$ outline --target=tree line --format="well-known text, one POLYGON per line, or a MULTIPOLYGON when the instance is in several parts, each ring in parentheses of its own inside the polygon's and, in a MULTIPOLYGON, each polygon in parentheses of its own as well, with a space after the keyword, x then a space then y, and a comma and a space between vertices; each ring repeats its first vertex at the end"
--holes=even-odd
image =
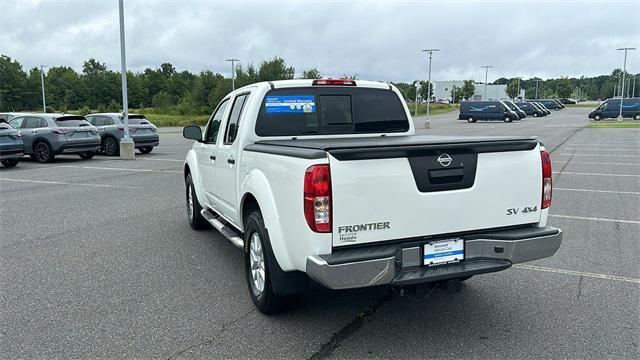
MULTIPOLYGON (((164 112, 183 114, 207 114, 232 88, 231 78, 206 70, 195 74, 185 70, 179 71, 171 63, 164 63, 155 69, 147 68, 142 71, 127 73, 129 107, 135 108, 154 108, 164 112)), ((121 111, 121 96, 120 73, 107 68, 106 64, 92 58, 83 63, 81 72, 66 66, 50 67, 44 75, 47 111, 63 112, 70 110, 91 111, 121 111)), ((5 55, 0 55, 0 111, 19 111, 40 110, 42 106, 40 69, 36 67, 25 70, 18 61, 5 55)), ((594 77, 567 78, 540 80, 538 84, 538 97, 569 97, 578 91, 587 99, 602 99, 612 97, 622 71, 616 68, 611 74, 594 77)), ((295 69, 278 56, 255 65, 251 64, 245 67, 238 65, 235 69, 235 86, 239 87, 255 82, 295 78, 295 69)), ((414 101, 417 92, 423 100, 432 92, 433 86, 425 81, 415 81, 411 83, 395 83, 407 100, 414 101)), ((468 99, 473 95, 474 84, 473 80, 466 80, 463 87, 454 89, 452 95, 455 100, 468 99)), ((517 91, 517 79, 499 78, 493 84, 506 84, 508 93, 513 97, 517 91)), ((534 96, 536 83, 535 79, 520 80, 520 87, 525 89, 528 97, 534 96)), ((315 67, 301 72, 300 78, 320 79, 322 75, 315 67)), ((344 78, 357 78, 346 74, 344 78)))

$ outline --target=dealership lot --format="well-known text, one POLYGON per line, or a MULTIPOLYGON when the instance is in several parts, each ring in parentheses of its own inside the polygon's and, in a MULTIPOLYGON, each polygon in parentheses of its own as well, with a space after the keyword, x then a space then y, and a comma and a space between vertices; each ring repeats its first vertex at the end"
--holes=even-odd
POLYGON ((530 118, 514 123, 456 121, 457 112, 430 118, 431 129, 424 130, 424 118, 415 119, 419 134, 538 135, 552 153, 554 172, 554 201, 549 224, 563 229, 565 236, 561 249, 554 257, 468 280, 459 294, 433 289, 402 296, 385 287, 361 290, 337 291, 316 288, 288 313, 267 317, 256 311, 247 295, 241 253, 213 230, 194 232, 187 226, 181 166, 190 142, 181 138, 180 129, 161 129, 161 145, 151 154, 139 156, 135 162, 99 156, 90 162, 62 155, 56 163, 43 165, 28 160, 0 172, 0 352, 11 357, 80 357, 351 358, 371 357, 422 358, 427 357, 488 358, 558 357, 581 358, 639 358, 640 276, 638 235, 640 231, 640 129, 586 129, 588 108, 568 108, 544 118, 530 118))

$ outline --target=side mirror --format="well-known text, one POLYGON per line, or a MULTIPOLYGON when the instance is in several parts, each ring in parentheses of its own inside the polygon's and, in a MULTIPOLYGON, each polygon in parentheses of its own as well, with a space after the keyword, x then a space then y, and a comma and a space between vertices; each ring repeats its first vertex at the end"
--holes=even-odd
POLYGON ((184 138, 198 141, 202 141, 202 131, 200 127, 198 126, 187 126, 183 128, 183 136, 184 138))

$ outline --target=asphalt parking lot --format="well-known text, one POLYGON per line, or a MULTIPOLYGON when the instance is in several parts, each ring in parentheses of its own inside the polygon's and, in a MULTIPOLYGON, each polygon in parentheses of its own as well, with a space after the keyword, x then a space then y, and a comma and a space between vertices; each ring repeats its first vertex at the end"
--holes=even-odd
POLYGON ((0 353, 10 358, 482 358, 640 358, 640 147, 640 129, 586 129, 588 108, 568 108, 543 118, 530 118, 514 123, 454 121, 458 112, 431 117, 431 129, 425 130, 423 117, 415 120, 419 133, 482 135, 538 135, 552 152, 554 172, 554 196, 549 223, 564 230, 563 246, 554 257, 469 279, 458 294, 437 289, 400 296, 386 287, 346 291, 314 290, 290 311, 269 318, 256 311, 246 291, 242 253, 213 230, 195 232, 187 225, 181 165, 191 142, 182 138, 179 129, 161 129, 161 146, 132 162, 99 156, 90 161, 61 156, 56 163, 43 165, 27 160, 14 169, 0 169, 0 353))

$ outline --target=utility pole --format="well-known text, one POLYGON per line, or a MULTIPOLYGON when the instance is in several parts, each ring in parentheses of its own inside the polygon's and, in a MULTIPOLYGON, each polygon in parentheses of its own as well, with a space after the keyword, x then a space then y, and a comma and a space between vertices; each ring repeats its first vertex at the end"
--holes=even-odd
POLYGON ((121 67, 121 77, 122 95, 123 107, 124 135, 120 142, 120 158, 124 160, 135 160, 135 152, 133 139, 129 135, 128 99, 127 94, 127 80, 126 59, 125 44, 124 21, 124 7, 123 0, 119 0, 119 17, 120 39, 121 67))
POLYGON ((47 66, 41 65, 40 64, 41 85, 42 91, 43 109, 43 113, 46 113, 46 101, 45 96, 44 77, 44 68, 47 66))
POLYGON ((480 67, 485 69, 485 79, 484 90, 484 94, 483 101, 486 101, 487 99, 487 89, 488 73, 488 69, 494 67, 490 65, 485 65, 480 67))
POLYGON ((520 90, 520 83, 521 77, 517 77, 518 82, 517 83, 517 92, 514 100, 517 100, 518 96, 519 98, 520 90))
POLYGON ((629 47, 625 47, 623 48, 619 48, 616 50, 620 51, 624 51, 624 59, 623 66, 621 90, 621 95, 622 95, 620 104, 620 108, 619 112, 618 121, 622 121, 622 113, 624 97, 624 87, 626 68, 627 52, 630 50, 635 50, 636 48, 629 47))
POLYGON ((543 81, 540 79, 535 79, 536 85, 535 95, 535 99, 538 100, 538 85, 540 81, 543 81))
POLYGON ((235 91, 235 62, 239 62, 240 60, 233 58, 229 59, 225 59, 225 61, 231 62, 231 69, 232 87, 232 91, 235 91))
POLYGON ((431 48, 432 49, 425 49, 421 51, 423 52, 427 52, 429 55, 429 66, 428 71, 427 92, 427 109, 426 118, 428 119, 430 112, 431 89, 431 85, 430 81, 431 77, 431 72, 432 56, 434 52, 440 51, 439 49, 435 49, 431 48))
POLYGON ((638 74, 634 74, 633 79, 632 92, 632 96, 630 97, 635 98, 635 87, 636 87, 635 83, 636 75, 638 74))

